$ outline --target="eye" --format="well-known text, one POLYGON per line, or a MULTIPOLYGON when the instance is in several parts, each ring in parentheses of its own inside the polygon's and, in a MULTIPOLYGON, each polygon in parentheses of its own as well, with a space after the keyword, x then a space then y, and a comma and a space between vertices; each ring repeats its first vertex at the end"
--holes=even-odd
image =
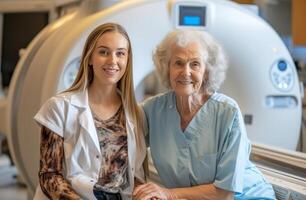
POLYGON ((120 51, 116 52, 116 54, 118 57, 122 57, 126 56, 126 52, 124 51, 120 51))
POLYGON ((103 56, 107 56, 109 53, 109 51, 105 49, 101 49, 100 51, 99 49, 99 54, 103 56))
POLYGON ((180 60, 176 60, 174 63, 175 66, 183 66, 185 64, 180 60))
POLYGON ((201 67, 201 65, 199 61, 192 61, 190 64, 190 65, 193 69, 197 69, 201 67))

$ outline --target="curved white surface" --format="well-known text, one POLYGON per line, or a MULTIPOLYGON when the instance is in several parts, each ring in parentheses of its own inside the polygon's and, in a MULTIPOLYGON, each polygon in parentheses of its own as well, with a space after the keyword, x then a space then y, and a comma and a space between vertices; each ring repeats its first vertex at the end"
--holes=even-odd
MULTIPOLYGON (((8 123, 10 147, 16 163, 32 193, 37 183, 37 172, 39 161, 39 127, 33 122, 33 117, 44 101, 65 88, 65 76, 73 73, 77 59, 80 55, 87 35, 97 26, 105 22, 116 22, 123 25, 127 30, 131 38, 134 57, 134 83, 136 87, 154 68, 151 56, 154 49, 168 31, 172 30, 175 26, 168 10, 168 5, 166 0, 149 1, 141 0, 139 1, 126 1, 91 15, 85 10, 81 11, 89 15, 75 16, 68 20, 60 19, 56 29, 53 24, 43 31, 31 44, 18 64, 9 93, 8 123)), ((281 91, 274 87, 270 78, 270 70, 274 62, 280 59, 285 59, 290 65, 294 66, 291 58, 286 48, 274 30, 266 23, 258 17, 241 8, 235 4, 227 1, 207 0, 187 1, 205 5, 207 9, 207 25, 205 29, 213 35, 224 47, 229 57, 230 67, 227 74, 227 78, 221 90, 238 101, 243 114, 252 115, 252 123, 246 126, 250 139, 254 141, 290 149, 295 149, 297 145, 301 120, 301 103, 297 75, 293 66, 294 77, 292 90, 287 91, 281 91), (296 106, 289 108, 271 108, 266 105, 266 96, 290 96, 296 98, 296 106)), ((173 1, 181 4, 185 1, 173 1)))

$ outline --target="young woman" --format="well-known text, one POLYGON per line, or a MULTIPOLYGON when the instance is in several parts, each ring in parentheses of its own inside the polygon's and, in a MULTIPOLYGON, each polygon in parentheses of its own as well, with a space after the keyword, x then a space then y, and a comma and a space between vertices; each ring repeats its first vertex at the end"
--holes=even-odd
POLYGON ((39 185, 34 199, 43 199, 47 197, 51 199, 131 199, 135 183, 144 181, 144 174, 142 165, 145 157, 146 148, 144 143, 141 112, 138 107, 134 96, 132 72, 132 52, 129 38, 124 28, 117 24, 107 23, 95 28, 88 37, 83 50, 79 72, 74 83, 68 90, 53 97, 44 104, 34 118, 41 126, 41 136, 39 180, 39 185))

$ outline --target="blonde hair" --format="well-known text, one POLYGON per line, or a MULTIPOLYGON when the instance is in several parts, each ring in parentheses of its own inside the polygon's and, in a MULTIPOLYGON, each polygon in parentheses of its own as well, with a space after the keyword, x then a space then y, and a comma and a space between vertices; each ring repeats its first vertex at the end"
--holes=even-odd
POLYGON ((169 71, 169 65, 172 52, 171 51, 173 46, 176 45, 181 47, 185 47, 189 44, 193 42, 199 43, 203 50, 200 53, 205 64, 206 68, 203 79, 202 88, 205 93, 212 93, 218 90, 225 79, 226 74, 226 70, 228 66, 226 56, 222 47, 211 35, 206 32, 202 31, 198 31, 190 29, 178 29, 167 34, 163 41, 158 45, 153 55, 153 59, 158 73, 162 83, 168 88, 170 88, 169 71))
POLYGON ((128 113, 132 120, 136 128, 136 140, 138 147, 141 143, 141 135, 144 131, 143 115, 137 103, 135 96, 133 84, 132 54, 131 43, 128 35, 124 28, 121 25, 113 23, 106 23, 97 27, 91 32, 86 41, 83 50, 80 62, 80 67, 77 75, 71 87, 66 90, 65 92, 84 90, 90 86, 93 81, 94 74, 93 67, 89 65, 89 62, 94 50, 98 40, 104 33, 111 32, 115 32, 119 33, 127 39, 128 43, 128 60, 126 70, 123 76, 117 84, 117 88, 121 93, 125 109, 128 113))

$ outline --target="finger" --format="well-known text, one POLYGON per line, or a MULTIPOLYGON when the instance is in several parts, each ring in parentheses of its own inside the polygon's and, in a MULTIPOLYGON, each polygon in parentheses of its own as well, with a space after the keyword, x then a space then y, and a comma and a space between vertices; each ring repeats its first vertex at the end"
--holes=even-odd
POLYGON ((133 196, 133 200, 154 200, 155 198, 151 196, 153 195, 149 194, 147 195, 142 195, 134 197, 133 196))
POLYGON ((140 191, 149 190, 151 187, 152 189, 156 188, 156 191, 159 187, 157 185, 151 182, 148 183, 144 184, 143 184, 139 186, 136 187, 133 192, 133 195, 138 195, 136 194, 140 191))
POLYGON ((139 199, 143 200, 146 199, 159 200, 166 199, 166 196, 158 191, 156 192, 148 191, 137 195, 135 198, 135 199, 139 199))
POLYGON ((159 195, 159 191, 158 191, 154 188, 152 186, 148 186, 144 188, 143 189, 138 191, 136 195, 135 194, 134 199, 137 199, 135 200, 139 199, 143 200, 144 199, 149 199, 155 197, 155 198, 159 196, 158 193, 159 195))
POLYGON ((144 184, 142 184, 136 187, 133 192, 133 196, 137 194, 139 191, 144 190, 144 188, 148 187, 148 183, 144 184))
POLYGON ((141 200, 150 199, 154 197, 154 193, 153 195, 152 192, 147 190, 145 191, 139 191, 134 197, 133 195, 133 199, 137 200, 141 200))
POLYGON ((157 198, 155 194, 150 193, 149 194, 141 195, 140 197, 136 197, 140 200, 157 200, 160 198, 157 198))

